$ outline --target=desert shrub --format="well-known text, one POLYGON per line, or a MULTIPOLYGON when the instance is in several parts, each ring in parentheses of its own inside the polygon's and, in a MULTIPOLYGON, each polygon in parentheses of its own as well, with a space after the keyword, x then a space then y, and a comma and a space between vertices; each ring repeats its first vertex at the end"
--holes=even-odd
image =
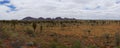
POLYGON ((72 46, 72 48, 82 48, 81 41, 78 40, 74 42, 72 46))
POLYGON ((58 44, 60 43, 52 42, 50 46, 52 48, 69 48, 64 45, 58 44))
POLYGON ((83 30, 84 32, 87 36, 91 35, 91 30, 89 29, 85 29, 87 30, 83 30))
POLYGON ((0 26, 0 32, 4 31, 3 30, 2 26, 0 26))
POLYGON ((118 46, 120 45, 120 33, 118 32, 116 32, 115 35, 115 45, 118 46))
POLYGON ((58 38, 59 40, 58 35, 57 35, 55 36, 54 37, 54 42, 58 42, 58 38))
POLYGON ((27 42, 26 45, 29 46, 34 46, 35 43, 31 41, 29 42, 27 42))
POLYGON ((105 46, 109 46, 111 42, 110 39, 110 34, 106 33, 103 35, 104 40, 105 38, 104 44, 105 46))
POLYGON ((17 20, 12 20, 11 23, 12 23, 11 26, 13 26, 14 31, 16 27, 17 22, 18 24, 17 20))
POLYGON ((1 40, 0 41, 0 48, 5 48, 4 42, 1 40))
POLYGON ((96 46, 90 45, 86 48, 99 48, 96 46))
POLYGON ((90 36, 91 31, 92 30, 86 30, 90 36))
POLYGON ((60 45, 56 47, 59 48, 69 48, 64 45, 60 45))
POLYGON ((120 48, 120 46, 115 46, 117 47, 113 47, 116 48, 120 48))
POLYGON ((57 48, 57 43, 53 43, 55 42, 51 43, 50 47, 53 48, 57 48))
POLYGON ((12 41, 10 45, 13 47, 11 48, 20 48, 24 45, 24 41, 20 40, 15 40, 17 41, 12 41))
POLYGON ((32 31, 34 30, 28 29, 26 30, 26 34, 27 34, 31 37, 35 37, 35 32, 32 31))
POLYGON ((10 33, 4 32, 3 31, 0 37, 2 39, 8 39, 10 37, 9 34, 10 33))
POLYGON ((67 26, 64 22, 63 24, 62 22, 61 27, 66 27, 67 26))

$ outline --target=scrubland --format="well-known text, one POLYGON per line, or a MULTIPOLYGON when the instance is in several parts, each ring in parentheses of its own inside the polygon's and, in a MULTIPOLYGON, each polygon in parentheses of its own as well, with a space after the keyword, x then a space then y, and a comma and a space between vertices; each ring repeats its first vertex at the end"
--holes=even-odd
POLYGON ((13 20, 11 21, 0 21, 0 48, 120 48, 120 21, 104 20, 66 20, 58 21, 60 20, 52 21, 54 20, 49 21, 45 20, 47 21, 19 21, 13 20))

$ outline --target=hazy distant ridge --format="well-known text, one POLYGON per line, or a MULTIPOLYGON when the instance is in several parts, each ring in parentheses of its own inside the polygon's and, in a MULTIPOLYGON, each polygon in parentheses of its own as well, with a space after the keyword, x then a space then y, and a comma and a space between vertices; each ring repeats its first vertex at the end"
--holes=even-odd
POLYGON ((30 17, 26 17, 21 20, 24 20, 28 21, 33 20, 77 20, 74 18, 63 18, 59 17, 53 18, 45 18, 41 17, 37 18, 30 17))

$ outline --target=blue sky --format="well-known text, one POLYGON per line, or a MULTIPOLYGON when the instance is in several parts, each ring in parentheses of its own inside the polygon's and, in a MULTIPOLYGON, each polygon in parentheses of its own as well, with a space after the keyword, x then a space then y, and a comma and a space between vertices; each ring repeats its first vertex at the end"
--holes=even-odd
POLYGON ((16 7, 10 3, 10 0, 1 0, 0 3, 0 5, 3 5, 9 8, 11 9, 6 11, 15 11, 16 7))
POLYGON ((44 18, 49 17, 54 18, 59 16, 60 17, 76 18, 79 19, 109 19, 120 20, 120 0, 0 0, 0 20, 5 20, 18 19, 18 20, 28 16, 35 17, 35 18, 42 17, 46 17, 44 18))

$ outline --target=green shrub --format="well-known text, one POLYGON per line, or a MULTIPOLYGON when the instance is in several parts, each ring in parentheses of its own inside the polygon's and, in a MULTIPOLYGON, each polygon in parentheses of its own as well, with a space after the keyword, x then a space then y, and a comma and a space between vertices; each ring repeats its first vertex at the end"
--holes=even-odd
POLYGON ((113 47, 116 48, 120 48, 120 46, 115 46, 117 47, 113 47))
POLYGON ((63 45, 59 45, 59 46, 56 47, 59 48, 69 48, 63 45))
POLYGON ((50 47, 53 48, 57 48, 57 43, 51 43, 50 47))
POLYGON ((78 40, 74 42, 72 46, 72 48, 82 48, 81 41, 78 40))
POLYGON ((53 42, 50 46, 52 48, 69 48, 64 45, 62 45, 58 43, 53 42))

